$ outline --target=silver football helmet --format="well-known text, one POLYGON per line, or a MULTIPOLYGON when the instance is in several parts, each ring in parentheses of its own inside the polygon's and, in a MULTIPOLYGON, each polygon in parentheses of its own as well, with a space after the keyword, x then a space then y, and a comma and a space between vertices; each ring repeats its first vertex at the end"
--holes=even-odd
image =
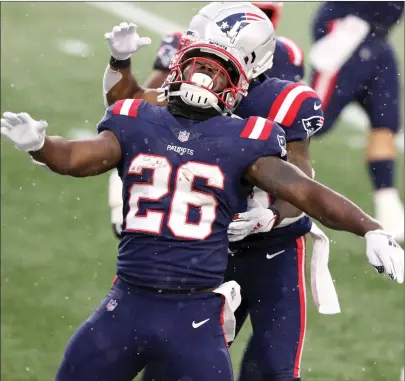
MULTIPOLYGON (((177 53, 172 59, 169 73, 161 89, 159 89, 162 93, 158 99, 171 101, 175 97, 179 97, 184 104, 200 109, 208 109, 213 108, 220 114, 226 114, 233 111, 237 106, 243 97, 247 95, 247 90, 249 86, 249 82, 239 58, 234 56, 231 52, 216 45, 203 43, 199 42, 189 44, 177 53)), ((239 53, 235 50, 235 54, 239 53)))
POLYGON ((250 3, 244 2, 213 2, 199 10, 197 15, 193 17, 189 26, 188 30, 184 33, 182 41, 183 46, 197 41, 212 45, 216 45, 229 52, 239 60, 245 71, 249 80, 252 80, 272 67, 273 63, 273 59, 276 43, 276 37, 273 25, 264 12, 257 7, 250 3))

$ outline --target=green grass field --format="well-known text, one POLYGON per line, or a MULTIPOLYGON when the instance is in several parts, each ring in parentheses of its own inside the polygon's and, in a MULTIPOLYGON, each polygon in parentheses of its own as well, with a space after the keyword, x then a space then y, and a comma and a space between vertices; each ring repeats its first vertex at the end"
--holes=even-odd
MULTIPOLYGON (((2 322, 1 381, 52 381, 67 341, 76 328, 98 304, 108 290, 115 270, 117 242, 112 236, 107 203, 107 175, 88 179, 63 178, 32 165, 28 157, 2 141, 1 150, 1 250, 2 322)), ((101 93, 102 77, 109 55, 102 35, 123 19, 82 3, 1 3, 1 111, 26 111, 35 118, 48 120, 48 134, 69 134, 72 129, 94 130, 104 111, 101 93), (84 57, 67 54, 59 48, 64 40, 81 40, 88 44, 88 53, 84 57)), ((403 362, 403 287, 375 274, 367 263, 364 241, 352 235, 328 231, 332 241, 330 265, 340 297, 342 314, 334 316, 321 316, 314 309, 309 291, 308 329, 302 365, 304 381, 397 381, 403 362)), ((362 137, 363 133, 341 122, 329 136, 311 145, 317 179, 350 197, 368 212, 372 213, 371 188, 362 159, 362 148, 350 148, 348 143, 362 137)), ((308 52, 310 20, 317 3, 287 3, 278 33, 293 38, 308 52)), ((184 26, 200 4, 166 4, 138 3, 142 7, 184 26)), ((140 78, 146 78, 160 37, 140 27, 140 34, 152 36, 153 45, 136 55, 136 71, 140 78)), ((246 327, 231 349, 236 371, 251 328, 246 327)), ((403 22, 392 34, 402 66, 404 57, 403 22)), ((403 157, 398 164, 398 183, 403 184, 403 157)))

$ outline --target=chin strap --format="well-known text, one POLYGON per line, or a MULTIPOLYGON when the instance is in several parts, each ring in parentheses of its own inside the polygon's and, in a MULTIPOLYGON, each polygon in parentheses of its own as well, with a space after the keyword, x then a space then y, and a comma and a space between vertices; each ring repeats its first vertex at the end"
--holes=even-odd
MULTIPOLYGON (((225 112, 216 104, 212 102, 208 101, 210 106, 214 109, 221 115, 226 115, 226 112, 225 112)), ((182 92, 180 89, 179 91, 175 91, 168 93, 169 95, 169 97, 176 96, 182 97, 182 92)), ((204 110, 204 108, 201 108, 201 110, 204 110)), ((206 110, 210 108, 205 108, 206 110)), ((198 107, 196 106, 191 106, 194 107, 198 107)))
POLYGON ((170 86, 163 88, 159 88, 158 92, 162 93, 158 97, 158 101, 170 100, 171 97, 179 97, 184 104, 195 109, 205 110, 214 109, 221 115, 225 115, 227 113, 218 106, 218 98, 212 89, 213 85, 213 80, 207 74, 201 73, 194 73, 191 77, 192 84, 186 83, 181 83, 180 86, 170 91, 170 86))

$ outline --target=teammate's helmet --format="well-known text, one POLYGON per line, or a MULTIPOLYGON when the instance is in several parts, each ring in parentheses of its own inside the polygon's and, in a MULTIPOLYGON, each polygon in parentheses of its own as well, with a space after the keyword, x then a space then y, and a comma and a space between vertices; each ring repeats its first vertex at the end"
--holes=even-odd
POLYGON ((249 85, 245 69, 238 56, 239 52, 234 49, 230 49, 226 50, 218 46, 197 42, 189 45, 178 52, 172 59, 169 74, 161 90, 163 93, 159 100, 167 99, 170 103, 173 97, 179 97, 184 104, 200 109, 214 109, 221 114, 225 114, 234 110, 239 103, 243 96, 247 96, 247 90, 249 85))
POLYGON ((235 49, 239 51, 239 56, 245 67, 248 79, 252 80, 272 67, 274 50, 275 50, 276 38, 273 26, 267 15, 251 3, 243 2, 239 3, 235 2, 213 2, 201 9, 196 16, 194 16, 184 37, 182 43, 192 42, 197 40, 204 43, 218 46, 227 51, 235 49))
POLYGON ((283 4, 283 2, 252 2, 252 4, 256 6, 262 10, 265 13, 272 23, 275 29, 277 28, 278 22, 281 16, 283 4))

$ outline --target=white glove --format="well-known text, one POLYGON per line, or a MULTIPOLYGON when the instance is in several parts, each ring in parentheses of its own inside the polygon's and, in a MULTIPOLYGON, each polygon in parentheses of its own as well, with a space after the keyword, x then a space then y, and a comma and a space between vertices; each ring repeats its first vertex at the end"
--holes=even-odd
POLYGON ((371 231, 365 234, 366 244, 366 253, 370 264, 375 267, 378 273, 382 274, 382 273, 386 272, 392 280, 397 280, 398 283, 404 283, 404 251, 395 241, 390 234, 382 230, 374 230, 376 231, 371 231))
POLYGON ((104 36, 108 43, 112 56, 117 60, 125 60, 129 58, 136 52, 145 46, 151 44, 151 39, 148 37, 140 37, 136 31, 137 25, 130 23, 122 22, 119 26, 115 26, 112 30, 112 32, 106 33, 104 36))
POLYGON ((272 210, 264 208, 260 203, 252 198, 249 198, 247 212, 237 214, 235 217, 233 222, 228 226, 228 238, 230 242, 233 242, 241 240, 250 234, 263 233, 271 230, 276 222, 277 217, 272 210))
POLYGON ((33 119, 26 113, 20 113, 16 114, 11 112, 5 112, 1 121, 1 135, 6 137, 14 143, 16 148, 19 150, 27 152, 40 150, 43 146, 45 141, 46 131, 48 125, 46 121, 37 121, 33 119))

